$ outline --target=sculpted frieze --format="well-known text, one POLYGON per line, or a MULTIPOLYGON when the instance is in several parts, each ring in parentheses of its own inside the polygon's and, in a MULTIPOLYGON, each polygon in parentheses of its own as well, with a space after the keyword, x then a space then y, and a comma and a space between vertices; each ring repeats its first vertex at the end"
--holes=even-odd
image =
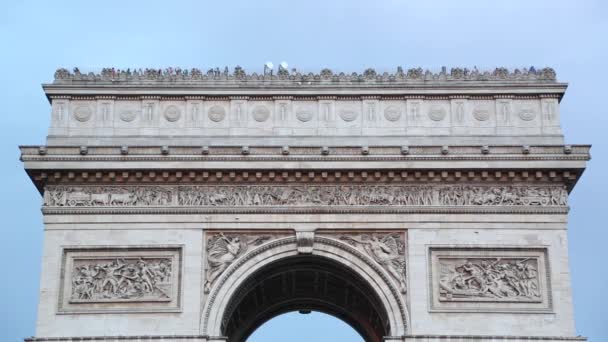
POLYGON ((199 186, 110 186, 106 187, 86 186, 49 186, 45 189, 44 206, 51 207, 143 207, 147 206, 178 207, 259 207, 282 206, 292 207, 303 206, 347 206, 351 207, 364 206, 493 206, 562 207, 567 206, 567 190, 560 186, 494 185, 361 185, 295 185, 221 185, 199 186))

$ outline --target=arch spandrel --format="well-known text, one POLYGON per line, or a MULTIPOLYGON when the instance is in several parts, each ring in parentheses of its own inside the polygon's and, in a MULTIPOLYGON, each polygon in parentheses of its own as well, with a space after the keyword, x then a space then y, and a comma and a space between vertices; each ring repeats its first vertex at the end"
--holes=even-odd
MULTIPOLYGON (((271 268, 275 265, 291 258, 318 260, 323 260, 343 268, 362 281, 367 290, 373 291, 375 297, 378 301, 380 308, 386 316, 387 328, 387 336, 402 336, 406 334, 409 320, 405 297, 398 284, 380 264, 364 252, 345 242, 340 240, 338 236, 322 236, 316 235, 314 239, 312 253, 306 253, 298 252, 298 242, 295 236, 279 237, 250 249, 231 263, 218 278, 212 286, 204 301, 201 324, 201 334, 209 336, 222 336, 225 332, 223 328, 229 320, 226 316, 229 311, 234 309, 234 298, 238 298, 248 291, 247 283, 255 274, 271 268)), ((357 324, 329 309, 325 309, 327 313, 333 314, 352 325, 357 324)), ((324 307, 315 307, 318 311, 323 311, 324 307)), ((283 311, 278 307, 277 313, 283 311)), ((359 332, 361 327, 355 327, 359 332)), ((296 308, 287 306, 291 310, 296 308)))

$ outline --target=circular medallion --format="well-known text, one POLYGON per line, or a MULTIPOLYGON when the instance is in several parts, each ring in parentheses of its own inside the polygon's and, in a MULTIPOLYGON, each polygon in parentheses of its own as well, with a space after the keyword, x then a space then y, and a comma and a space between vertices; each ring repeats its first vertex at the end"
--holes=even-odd
POLYGON ((384 117, 389 121, 393 122, 398 120, 401 116, 401 112, 398 107, 394 106, 388 106, 384 111, 384 117))
POLYGON ((435 106, 430 109, 428 113, 428 116, 431 120, 436 121, 440 121, 444 119, 446 115, 446 113, 445 109, 439 106, 435 106))
POLYGON ((353 108, 344 108, 346 109, 342 109, 339 113, 339 115, 344 121, 348 122, 355 121, 353 120, 357 119, 358 115, 357 111, 353 108))
POLYGON ((75 119, 81 122, 85 122, 89 120, 90 119, 92 115, 92 111, 90 107, 88 106, 80 106, 76 107, 73 114, 75 119))
POLYGON ((307 122, 311 120, 313 116, 313 115, 312 111, 306 110, 300 110, 296 112, 296 118, 302 122, 307 122))
POLYGON ((170 122, 174 122, 178 120, 181 116, 181 112, 179 108, 178 107, 174 105, 170 105, 165 109, 164 114, 166 120, 170 122))
POLYGON ((473 112, 473 116, 476 120, 481 121, 487 121, 490 117, 490 110, 485 107, 477 107, 473 112))
POLYGON ((527 107, 523 108, 519 111, 519 117, 524 121, 529 121, 533 120, 536 116, 536 114, 533 108, 527 107))
POLYGON ((268 108, 262 105, 258 105, 253 109, 252 113, 253 119, 259 122, 263 122, 267 120, 270 116, 270 112, 268 108))
POLYGON ((132 110, 124 110, 126 111, 122 111, 119 115, 120 119, 125 122, 129 122, 134 121, 137 115, 136 111, 132 110))
POLYGON ((225 108, 219 105, 214 105, 209 109, 208 114, 209 119, 214 122, 218 122, 222 121, 225 117, 225 108))

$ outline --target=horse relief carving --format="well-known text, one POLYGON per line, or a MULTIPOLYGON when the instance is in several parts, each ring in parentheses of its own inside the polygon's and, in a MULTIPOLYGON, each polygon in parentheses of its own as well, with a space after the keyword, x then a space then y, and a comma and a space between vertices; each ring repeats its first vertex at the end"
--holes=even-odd
POLYGON ((562 207, 567 206, 568 193, 564 187, 556 186, 529 186, 523 185, 511 186, 443 185, 439 186, 423 185, 301 185, 229 185, 165 187, 161 186, 79 187, 50 186, 45 189, 44 205, 50 207, 133 207, 137 206, 166 207, 228 207, 313 206, 494 206, 519 206, 562 207))
POLYGON ((474 301, 541 302, 541 293, 538 269, 538 260, 534 258, 498 258, 491 258, 439 259, 440 270, 439 281, 439 301, 474 301))

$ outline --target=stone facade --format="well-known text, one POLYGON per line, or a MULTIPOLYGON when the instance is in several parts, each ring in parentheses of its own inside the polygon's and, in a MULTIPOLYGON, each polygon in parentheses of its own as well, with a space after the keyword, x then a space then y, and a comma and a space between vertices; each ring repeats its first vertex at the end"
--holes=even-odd
POLYGON ((564 145, 559 120, 559 101, 566 90, 551 68, 485 72, 457 68, 436 73, 415 69, 380 74, 371 69, 349 75, 325 70, 315 75, 280 69, 278 73, 248 74, 241 70, 119 70, 108 68, 98 74, 58 69, 54 82, 43 86, 51 105, 51 125, 46 146, 21 146, 21 160, 42 195, 45 232, 41 289, 36 335, 26 341, 131 341, 155 339, 166 341, 243 341, 264 321, 284 312, 318 310, 340 317, 369 341, 585 341, 575 336, 567 245, 568 196, 589 160, 589 145, 564 145))

